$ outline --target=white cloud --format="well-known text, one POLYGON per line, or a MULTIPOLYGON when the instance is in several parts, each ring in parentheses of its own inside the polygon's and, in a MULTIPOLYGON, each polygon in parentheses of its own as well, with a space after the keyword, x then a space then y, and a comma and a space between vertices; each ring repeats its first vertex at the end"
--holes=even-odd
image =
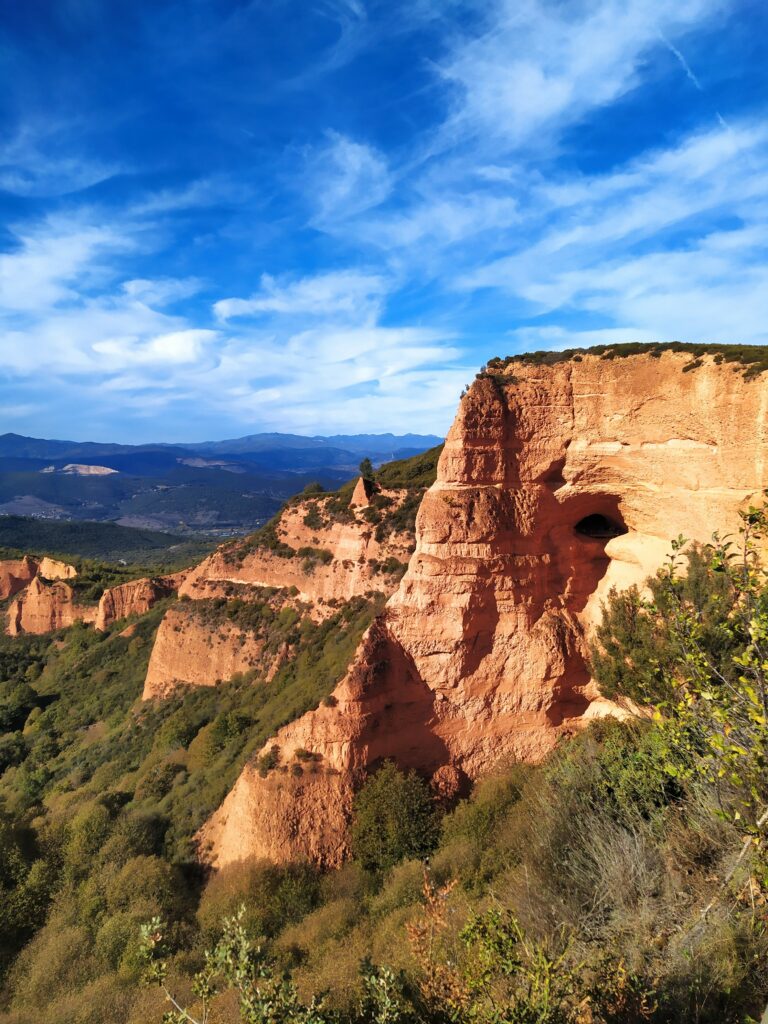
POLYGON ((130 298, 145 305, 162 307, 192 296, 202 289, 202 282, 197 278, 176 279, 172 278, 142 279, 129 280, 123 283, 122 290, 130 298))
POLYGON ((425 326, 386 326, 381 323, 386 298, 394 285, 391 275, 346 269, 293 279, 263 275, 258 291, 248 299, 222 299, 214 309, 226 329, 210 329, 164 307, 198 290, 197 279, 120 277, 117 258, 162 244, 146 222, 114 221, 108 228, 97 226, 92 212, 84 210, 65 221, 48 220, 18 233, 18 249, 1 256, 0 372, 25 386, 31 381, 55 394, 66 394, 95 417, 100 409, 106 417, 117 400, 122 416, 147 418, 193 407, 202 414, 236 420, 242 424, 312 432, 378 427, 429 430, 446 428, 460 388, 471 376, 448 332, 425 326), (240 328, 237 319, 258 316, 258 328, 240 328))
POLYGON ((330 132, 327 145, 310 153, 307 163, 307 173, 300 183, 307 200, 314 211, 313 219, 321 226, 348 219, 382 203, 390 193, 392 185, 386 160, 375 148, 352 140, 336 132, 330 132))
MULTIPOLYGON (((766 259, 768 255, 768 133, 762 125, 743 124, 731 129, 716 128, 681 140, 677 146, 648 155, 610 174, 588 178, 574 178, 532 191, 520 238, 508 240, 513 253, 458 273, 457 285, 471 293, 480 288, 496 289, 528 304, 530 311, 573 321, 574 315, 588 316, 649 339, 766 342, 768 314, 766 259)), ((535 331, 540 343, 546 343, 549 328, 535 331)))
MULTIPOLYGON (((206 405, 247 425, 266 424, 293 431, 310 433, 352 429, 380 429, 428 431, 446 429, 455 411, 459 390, 472 377, 472 369, 461 364, 462 354, 445 332, 419 327, 388 328, 372 325, 341 329, 328 326, 307 329, 288 336, 272 333, 232 335, 222 344, 217 365, 205 373, 206 405)), ((176 375, 176 387, 198 393, 203 375, 194 370, 176 375)))
MULTIPOLYGON (((520 223, 519 203, 516 197, 489 193, 475 195, 468 193, 461 196, 449 194, 443 195, 438 194, 415 204, 409 212, 382 217, 374 215, 357 228, 357 236, 374 247, 400 251, 415 246, 429 245, 430 249, 443 249, 489 230, 498 231, 520 223)), ((425 260, 425 249, 412 250, 419 260, 425 260)))
POLYGON ((259 292, 247 299, 232 298, 220 300, 214 304, 215 315, 221 320, 264 314, 278 314, 295 317, 300 316, 323 317, 332 316, 365 320, 378 313, 382 299, 390 285, 383 275, 353 271, 336 271, 302 278, 295 281, 279 281, 269 274, 262 275, 259 292))
POLYGON ((0 310, 35 310, 76 298, 89 282, 98 278, 101 260, 130 250, 134 244, 114 227, 96 225, 87 221, 63 217, 51 217, 35 228, 14 228, 16 246, 11 252, 0 253, 0 310))
POLYGON ((659 33, 671 39, 725 6, 718 0, 679 0, 674 4, 661 5, 655 0, 600 0, 587 4, 554 4, 539 0, 497 0, 490 8, 482 34, 459 39, 439 68, 444 80, 455 88, 453 110, 445 128, 449 137, 484 138, 497 146, 537 145, 566 124, 576 123, 591 109, 611 103, 638 85, 642 62, 652 48, 669 44, 659 33))
MULTIPOLYGON (((384 154, 374 143, 375 117, 367 141, 331 131, 305 150, 294 182, 301 193, 305 232, 290 252, 311 253, 299 271, 276 261, 274 274, 262 274, 267 230, 278 242, 285 223, 294 232, 296 215, 267 176, 256 185, 215 177, 144 195, 114 216, 89 209, 15 229, 15 247, 0 256, 0 371, 19 381, 40 380, 106 409, 116 400, 132 416, 189 416, 189 410, 256 427, 316 432, 338 429, 441 429, 451 420, 459 390, 472 377, 462 336, 489 336, 483 313, 512 346, 554 347, 641 339, 766 340, 768 267, 768 131, 757 121, 698 130, 599 174, 582 174, 557 159, 563 144, 590 115, 643 85, 647 72, 683 75, 684 51, 699 68, 691 33, 726 9, 725 0, 685 0, 664 6, 656 0, 492 0, 462 5, 463 18, 453 20, 454 4, 417 0, 419 24, 442 34, 443 52, 427 70, 433 77, 426 107, 444 110, 443 120, 384 154), (224 199, 242 204, 243 217, 228 229, 240 239, 259 228, 258 275, 238 296, 219 284, 214 305, 173 306, 203 289, 196 278, 154 277, 139 261, 173 239, 174 214, 224 199), (538 326, 516 326, 535 314, 538 326), (436 328, 434 310, 449 327, 436 328)), ((327 61, 345 61, 377 23, 358 0, 334 0, 329 15, 343 30, 327 61)), ((61 149, 55 173, 67 188, 83 180, 61 149)), ((47 186, 41 150, 26 161, 42 192, 47 186)), ((3 168, 0 151, 0 188, 5 175, 31 174, 20 157, 3 168)))
POLYGON ((141 365, 174 367, 179 365, 199 362, 209 346, 216 342, 218 335, 216 331, 201 329, 186 329, 155 336, 145 340, 135 338, 108 338, 93 344, 92 349, 97 355, 108 357, 108 367, 112 369, 141 365))
POLYGON ((58 197, 83 190, 110 178, 122 170, 121 166, 77 155, 74 140, 79 137, 81 126, 71 122, 60 122, 49 125, 28 118, 12 138, 0 145, 0 190, 25 198, 58 197))
POLYGON ((133 218, 152 218, 179 211, 209 206, 221 202, 243 202, 251 195, 251 189, 247 185, 235 183, 223 177, 209 177, 197 179, 182 187, 167 188, 148 193, 140 200, 133 203, 126 212, 133 218))

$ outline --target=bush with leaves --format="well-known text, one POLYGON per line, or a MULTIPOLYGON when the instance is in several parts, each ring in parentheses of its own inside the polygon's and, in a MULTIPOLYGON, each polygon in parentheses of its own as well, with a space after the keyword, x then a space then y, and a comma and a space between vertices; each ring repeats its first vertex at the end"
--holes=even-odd
POLYGON ((266 955, 261 948, 252 944, 243 925, 245 910, 241 907, 236 915, 225 920, 222 936, 213 948, 205 953, 205 966, 194 977, 192 989, 200 1008, 192 1013, 180 1003, 168 985, 168 967, 165 958, 165 926, 158 916, 141 927, 140 954, 145 984, 158 984, 173 1009, 163 1017, 167 1024, 208 1024, 212 1001, 221 991, 233 991, 237 997, 241 1022, 245 1024, 327 1024, 329 1017, 324 1013, 322 1001, 313 999, 307 1004, 301 1003, 294 983, 266 955))
POLYGON ((392 762, 386 762, 363 786, 355 797, 351 837, 353 854, 368 871, 383 872, 404 859, 429 856, 439 840, 439 816, 427 785, 413 772, 405 774, 392 762))
POLYGON ((712 543, 703 548, 691 547, 682 536, 673 542, 671 556, 651 583, 651 598, 642 598, 637 590, 613 597, 598 635, 592 661, 595 673, 606 692, 623 693, 654 708, 655 720, 671 753, 666 766, 670 775, 683 779, 702 780, 717 787, 722 806, 740 828, 759 843, 768 818, 768 571, 760 560, 760 543, 768 528, 767 510, 750 507, 744 514, 738 540, 714 535, 712 543))

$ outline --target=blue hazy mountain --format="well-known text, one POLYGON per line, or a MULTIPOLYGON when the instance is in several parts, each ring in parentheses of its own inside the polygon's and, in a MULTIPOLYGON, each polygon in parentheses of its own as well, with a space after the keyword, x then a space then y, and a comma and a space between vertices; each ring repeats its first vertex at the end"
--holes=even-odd
POLYGON ((442 438, 430 435, 363 434, 307 437, 293 434, 261 433, 231 440, 176 444, 159 443, 138 445, 32 438, 8 432, 0 437, 0 515, 21 515, 43 519, 108 521, 146 529, 216 533, 241 532, 255 528, 269 518, 285 500, 313 481, 331 490, 354 474, 362 458, 369 457, 374 464, 410 456, 435 446, 442 438))

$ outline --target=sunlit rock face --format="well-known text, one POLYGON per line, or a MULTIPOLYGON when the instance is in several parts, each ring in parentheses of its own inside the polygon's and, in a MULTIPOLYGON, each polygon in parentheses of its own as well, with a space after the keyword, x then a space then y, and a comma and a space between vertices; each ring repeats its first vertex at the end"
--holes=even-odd
POLYGON ((26 587, 37 574, 38 566, 34 560, 28 557, 17 559, 0 561, 0 601, 4 601, 13 596, 26 587))
MULTIPOLYGON (((302 610, 317 622, 333 614, 342 603, 375 591, 390 595, 398 584, 400 575, 381 571, 389 559, 403 569, 413 549, 413 529, 395 530, 378 540, 375 528, 364 514, 370 503, 361 504, 359 485, 353 493, 348 515, 336 520, 324 511, 332 496, 321 494, 288 504, 280 513, 275 526, 275 539, 295 553, 288 558, 267 547, 251 547, 247 539, 222 546, 186 575, 178 590, 184 600, 167 612, 159 628, 150 659, 143 692, 144 700, 164 699, 180 688, 192 686, 211 686, 238 673, 259 669, 261 678, 272 679, 286 651, 265 659, 264 640, 225 623, 215 630, 200 624, 194 603, 212 599, 262 600, 264 591, 274 589, 284 593, 273 600, 277 611, 281 600, 302 610)), ((387 490, 379 492, 396 512, 406 498, 406 490, 387 490)))
POLYGON ((78 603, 76 592, 68 582, 77 578, 77 569, 72 565, 44 556, 40 561, 29 558, 13 561, 0 562, 0 601, 12 596, 6 616, 6 632, 14 636, 26 633, 42 634, 81 622, 93 624, 97 630, 106 631, 116 622, 126 617, 143 615, 159 601, 174 594, 184 578, 184 573, 153 578, 138 579, 106 589, 99 600, 98 606, 78 603))
POLYGON ((12 637, 23 633, 42 634, 70 626, 77 622, 94 622, 98 608, 78 605, 72 587, 61 579, 49 583, 38 575, 14 598, 9 607, 7 619, 7 631, 12 637))
POLYGON ((336 687, 334 706, 319 708, 283 729, 265 748, 279 747, 279 764, 263 779, 251 765, 200 835, 201 853, 219 866, 253 854, 283 860, 304 856, 334 865, 346 857, 350 797, 364 772, 387 757, 429 776, 451 768, 459 779, 473 779, 506 757, 537 761, 591 717, 612 710, 591 680, 585 660, 586 639, 609 589, 642 582, 665 559, 671 538, 681 534, 698 541, 739 528, 738 512, 768 487, 766 420, 768 381, 763 375, 746 380, 741 368, 709 358, 688 373, 689 354, 667 353, 608 359, 589 354, 553 365, 511 364, 480 376, 463 399, 439 464, 438 479, 422 501, 417 522, 417 545, 406 574, 381 617, 366 635, 347 677, 336 687), (316 770, 297 779, 291 772, 297 748, 318 754, 316 770))
POLYGON ((145 614, 159 601, 174 594, 184 574, 177 574, 173 576, 144 578, 128 582, 106 590, 100 599, 95 624, 96 629, 106 631, 114 623, 129 616, 145 614))

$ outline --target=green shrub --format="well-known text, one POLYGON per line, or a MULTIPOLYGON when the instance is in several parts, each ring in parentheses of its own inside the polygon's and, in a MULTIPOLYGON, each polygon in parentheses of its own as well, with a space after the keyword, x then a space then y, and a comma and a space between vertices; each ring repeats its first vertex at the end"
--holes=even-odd
POLYGON ((234 914, 242 903, 245 907, 245 925, 253 937, 277 935, 285 926, 300 920, 318 905, 320 897, 320 876, 316 868, 306 864, 279 866, 253 860, 241 862, 226 866, 211 877, 201 896, 197 918, 204 935, 211 939, 217 934, 223 918, 234 914))
POLYGON ((385 871, 404 859, 427 856, 436 847, 439 836, 439 818, 427 786, 415 773, 402 773, 393 762, 387 762, 366 782, 355 797, 351 837, 353 854, 366 870, 377 873, 385 871))
POLYGON ((278 745, 273 745, 267 752, 259 757, 256 763, 260 776, 264 777, 279 764, 280 756, 280 751, 278 745))

